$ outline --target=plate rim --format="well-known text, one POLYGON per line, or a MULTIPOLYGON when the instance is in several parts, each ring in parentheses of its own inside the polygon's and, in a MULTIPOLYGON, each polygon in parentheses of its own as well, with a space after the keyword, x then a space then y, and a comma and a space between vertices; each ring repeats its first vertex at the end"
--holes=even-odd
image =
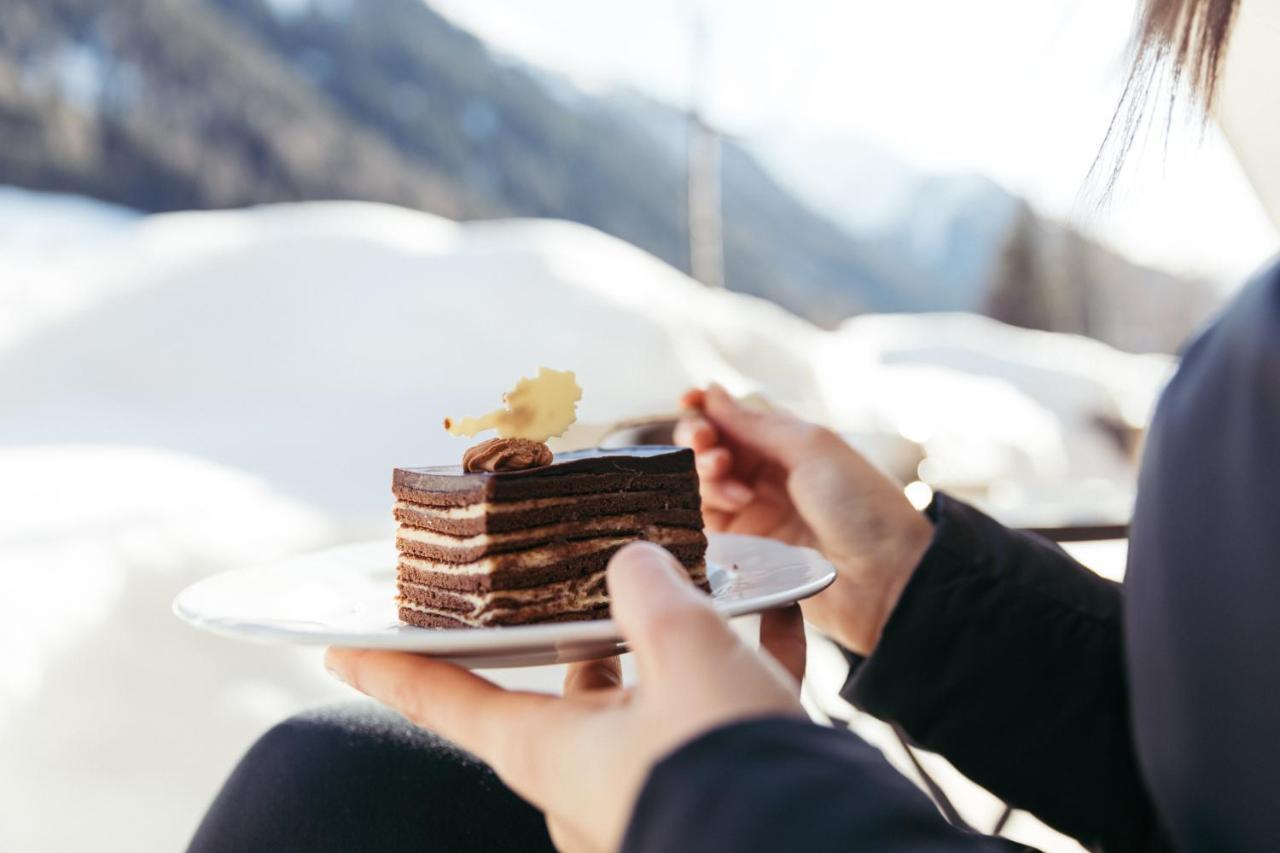
MULTIPOLYGON (((622 643, 621 633, 612 618, 580 621, 478 628, 426 628, 406 625, 396 634, 357 634, 334 631, 283 631, 280 627, 204 617, 190 610, 183 600, 199 588, 233 574, 249 573, 299 560, 348 549, 367 548, 383 541, 379 539, 342 544, 298 554, 258 565, 233 568, 200 579, 184 587, 173 600, 170 608, 177 618, 192 627, 227 638, 264 644, 307 646, 345 646, 353 648, 398 650, 451 658, 484 657, 546 649, 570 648, 586 644, 622 643), (421 643, 409 642, 407 638, 437 641, 421 643)), ((834 565, 815 549, 748 534, 708 531, 707 538, 750 548, 754 542, 798 552, 809 565, 821 569, 816 577, 786 589, 746 599, 713 600, 716 610, 727 619, 748 615, 807 599, 834 583, 838 572, 834 565)))

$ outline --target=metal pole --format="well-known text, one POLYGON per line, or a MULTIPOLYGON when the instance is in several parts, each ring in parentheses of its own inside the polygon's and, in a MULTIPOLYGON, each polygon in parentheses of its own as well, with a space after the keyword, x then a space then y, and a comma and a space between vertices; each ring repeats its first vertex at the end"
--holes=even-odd
POLYGON ((688 138, 687 199, 689 266, 692 277, 711 287, 725 287, 724 275, 721 166, 721 138, 704 117, 709 77, 708 31, 705 13, 701 3, 695 0, 692 11, 693 27, 688 138))

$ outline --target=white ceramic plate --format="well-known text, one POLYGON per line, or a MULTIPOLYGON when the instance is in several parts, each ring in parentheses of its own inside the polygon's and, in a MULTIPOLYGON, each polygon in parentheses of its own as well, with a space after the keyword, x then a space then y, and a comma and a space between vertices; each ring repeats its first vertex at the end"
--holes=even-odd
MULTIPOLYGON (((626 650, 611 619, 476 629, 427 629, 399 623, 394 602, 396 554, 393 542, 381 541, 339 547, 264 566, 234 570, 205 579, 185 589, 174 601, 173 611, 186 622, 216 634, 243 640, 405 650, 447 659, 470 668, 529 666, 592 659, 626 650)), ((757 537, 731 534, 709 534, 708 575, 716 608, 729 617, 758 612, 804 599, 822 590, 835 580, 835 569, 816 552, 757 537)))

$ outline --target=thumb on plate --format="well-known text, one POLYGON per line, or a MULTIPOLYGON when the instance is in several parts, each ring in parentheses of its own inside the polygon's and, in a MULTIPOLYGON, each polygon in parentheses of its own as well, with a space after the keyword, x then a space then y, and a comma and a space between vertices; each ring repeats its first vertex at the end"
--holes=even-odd
POLYGON ((741 641, 714 609, 708 596, 694 586, 683 566, 666 550, 652 543, 638 542, 624 547, 610 561, 607 578, 612 615, 636 657, 641 685, 649 689, 662 689, 698 680, 741 641))

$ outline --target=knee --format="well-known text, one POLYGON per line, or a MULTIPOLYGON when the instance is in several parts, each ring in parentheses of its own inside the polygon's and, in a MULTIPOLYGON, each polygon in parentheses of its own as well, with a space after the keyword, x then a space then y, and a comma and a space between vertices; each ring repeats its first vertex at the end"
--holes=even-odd
POLYGON ((300 782, 318 779, 312 771, 323 772, 321 779, 358 778, 366 771, 379 775, 379 770, 407 762, 424 765, 468 757, 441 739, 414 726, 392 711, 367 701, 321 707, 295 715, 275 725, 258 739, 240 763, 251 776, 274 779, 277 785, 284 774, 300 782))
POLYGON ((215 799, 192 843, 191 851, 326 850, 360 849, 376 816, 398 797, 404 778, 429 777, 438 760, 433 737, 417 730, 394 714, 369 704, 348 704, 309 711, 280 722, 263 734, 241 759, 215 799))
POLYGON ((277 723, 259 737, 242 758, 239 767, 245 769, 253 778, 271 774, 280 769, 295 773, 305 773, 311 764, 328 764, 346 753, 350 753, 353 736, 351 725, 343 722, 343 718, 324 708, 300 713, 277 723))
POLYGON ((449 743, 408 723, 395 713, 369 703, 326 707, 294 716, 272 727, 249 749, 215 801, 190 848, 193 853, 232 850, 242 851, 419 850, 423 836, 437 840, 441 849, 472 850, 545 849, 549 846, 541 814, 502 786, 489 768, 449 743), (478 827, 474 819, 481 816, 502 818, 478 827), (513 845, 507 834, 516 839, 535 839, 538 843, 513 845), (450 809, 430 809, 429 803, 450 802, 450 809))
POLYGON ((384 784, 389 775, 413 780, 412 784, 423 796, 470 778, 491 777, 491 771, 474 757, 440 737, 414 726, 395 712, 370 702, 356 702, 323 707, 293 716, 273 726, 250 748, 237 771, 251 785, 269 785, 276 790, 304 791, 312 800, 335 796, 360 798, 384 784))

